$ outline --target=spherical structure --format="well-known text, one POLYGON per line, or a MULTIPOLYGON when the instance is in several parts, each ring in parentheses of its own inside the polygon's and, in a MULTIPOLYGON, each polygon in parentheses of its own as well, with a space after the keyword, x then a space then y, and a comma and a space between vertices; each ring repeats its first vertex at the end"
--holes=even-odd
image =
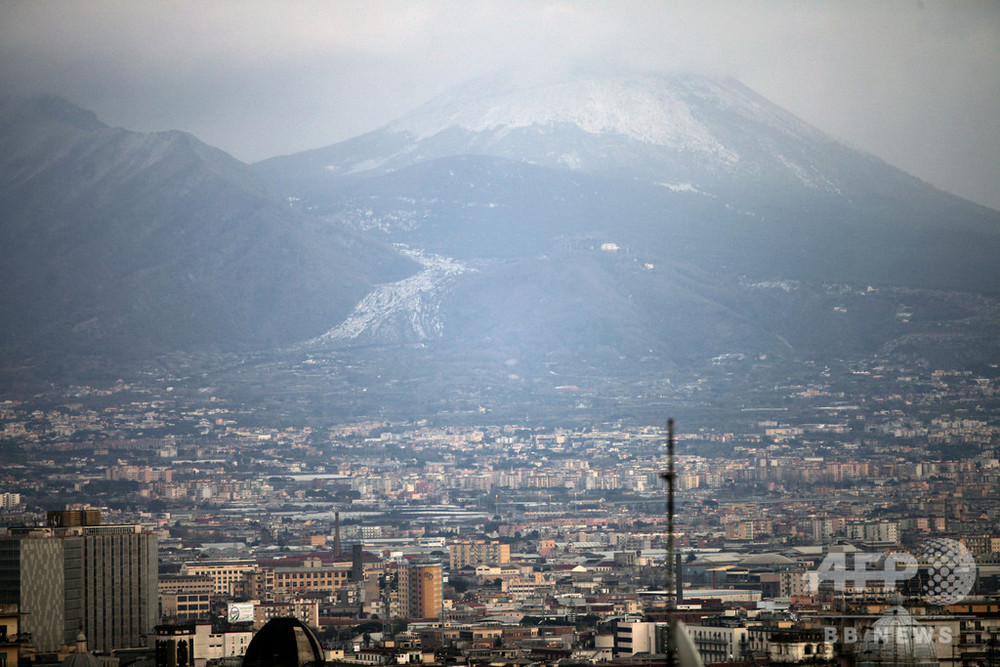
POLYGON ((62 663, 62 667, 99 667, 99 662, 96 657, 87 650, 86 636, 81 631, 76 638, 76 646, 77 650, 69 654, 62 663))
POLYGON ((928 602, 941 605, 954 604, 965 598, 971 591, 976 578, 977 571, 975 559, 969 550, 961 542, 945 538, 927 539, 921 546, 921 550, 917 557, 919 563, 927 567, 927 578, 922 587, 922 598, 928 602))
POLYGON ((324 664, 324 653, 315 632, 296 618, 273 618, 256 633, 248 647, 242 663, 242 667, 317 667, 324 664))
POLYGON ((861 667, 874 667, 880 665, 914 665, 920 667, 933 667, 938 665, 935 643, 931 629, 916 622, 903 606, 893 606, 865 633, 863 641, 857 644, 855 651, 856 666, 861 667))

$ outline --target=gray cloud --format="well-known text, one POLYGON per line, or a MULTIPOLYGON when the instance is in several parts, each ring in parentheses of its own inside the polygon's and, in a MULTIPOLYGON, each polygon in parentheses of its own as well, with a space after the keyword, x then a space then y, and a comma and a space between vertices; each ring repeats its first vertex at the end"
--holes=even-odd
POLYGON ((514 68, 531 73, 569 67, 625 67, 731 75, 825 131, 952 192, 1000 210, 1000 3, 879 1, 593 2, 544 0, 380 2, 341 1, 135 2, 62 1, 0 3, 0 89, 15 93, 54 92, 95 111, 105 122, 138 130, 184 129, 246 161, 322 146, 380 126, 454 84, 497 69, 514 68))

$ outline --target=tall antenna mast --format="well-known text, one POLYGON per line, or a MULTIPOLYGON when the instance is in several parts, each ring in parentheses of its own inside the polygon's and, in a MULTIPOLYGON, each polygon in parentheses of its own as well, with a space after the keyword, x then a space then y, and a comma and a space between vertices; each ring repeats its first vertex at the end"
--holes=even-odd
POLYGON ((666 473, 662 473, 661 477, 666 480, 668 489, 667 502, 667 580, 666 591, 668 627, 666 647, 668 667, 672 667, 677 664, 676 655, 676 643, 674 635, 675 615, 676 611, 674 557, 675 548, 674 541, 674 482, 675 478, 674 465, 674 422, 672 418, 667 420, 667 442, 668 468, 666 473))

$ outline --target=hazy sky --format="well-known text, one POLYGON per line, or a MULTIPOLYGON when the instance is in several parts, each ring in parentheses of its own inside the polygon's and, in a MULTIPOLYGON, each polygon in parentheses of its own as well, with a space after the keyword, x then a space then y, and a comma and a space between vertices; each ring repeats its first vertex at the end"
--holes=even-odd
POLYGON ((489 0, 357 1, 330 0, 74 1, 0 0, 0 93, 54 92, 96 112, 105 123, 135 130, 182 129, 247 161, 323 146, 378 127, 455 84, 498 69, 580 66, 622 67, 730 75, 833 136, 876 155, 944 189, 1000 209, 1000 1, 887 0, 731 2, 489 0))

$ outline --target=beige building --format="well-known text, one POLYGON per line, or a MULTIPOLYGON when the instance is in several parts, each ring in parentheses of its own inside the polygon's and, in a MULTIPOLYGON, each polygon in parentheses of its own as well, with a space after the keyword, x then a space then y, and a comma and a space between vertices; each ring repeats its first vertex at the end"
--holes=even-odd
POLYGON ((327 592, 338 590, 346 585, 351 580, 352 565, 348 562, 325 564, 318 558, 309 558, 304 561, 302 565, 290 567, 273 567, 273 590, 284 592, 321 591, 327 592))
POLYGON ((13 667, 19 664, 19 658, 20 644, 17 640, 19 629, 19 616, 17 604, 2 604, 0 608, 0 667, 13 667))
POLYGON ((510 562, 510 546, 496 541, 477 540, 471 541, 470 540, 449 544, 450 566, 452 570, 470 565, 474 566, 481 565, 498 565, 510 562))
POLYGON ((227 559, 219 560, 191 561, 183 564, 180 571, 180 575, 210 577, 213 582, 213 594, 223 596, 234 596, 234 588, 243 586, 247 575, 259 569, 258 563, 251 559, 227 559))
POLYGON ((400 602, 400 615, 406 618, 438 618, 442 612, 442 567, 440 561, 413 561, 400 566, 398 587, 400 602))
POLYGON ((274 618, 293 617, 313 628, 319 627, 319 602, 315 600, 303 600, 299 599, 281 603, 255 603, 254 610, 254 627, 259 630, 270 620, 274 618))
POLYGON ((696 647, 704 663, 738 662, 744 660, 749 641, 747 628, 740 624, 719 623, 715 625, 688 624, 686 630, 696 647))
POLYGON ((158 584, 159 606, 161 623, 164 619, 182 621, 195 620, 208 617, 211 611, 211 599, 214 589, 214 582, 209 576, 189 576, 177 575, 160 577, 158 584))

